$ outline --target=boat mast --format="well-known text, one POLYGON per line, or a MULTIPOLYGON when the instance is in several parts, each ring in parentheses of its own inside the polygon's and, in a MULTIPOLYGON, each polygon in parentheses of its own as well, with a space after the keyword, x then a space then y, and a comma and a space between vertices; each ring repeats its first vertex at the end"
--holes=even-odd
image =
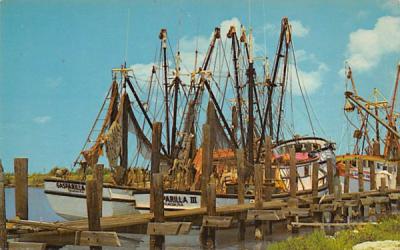
POLYGON ((168 89, 168 81, 167 77, 168 77, 167 73, 168 69, 167 60, 167 51, 166 53, 167 45, 167 30, 165 29, 161 29, 159 36, 160 41, 161 40, 163 52, 163 59, 164 79, 164 91, 165 111, 166 131, 167 151, 169 156, 171 153, 170 136, 169 121, 169 110, 168 89))
POLYGON ((247 154, 248 160, 251 166, 254 164, 254 147, 253 143, 254 133, 254 116, 253 112, 254 102, 253 98, 254 82, 254 78, 255 72, 253 64, 252 38, 252 34, 250 29, 249 39, 249 43, 248 58, 249 64, 247 72, 248 82, 248 116, 247 141, 247 154))
POLYGON ((179 86, 181 83, 181 81, 179 77, 180 71, 180 53, 178 50, 176 58, 176 62, 175 77, 173 81, 174 89, 174 98, 173 115, 172 134, 172 142, 171 144, 172 146, 171 153, 173 159, 175 156, 176 133, 177 131, 176 125, 177 121, 177 114, 178 98, 179 86))
MULTIPOLYGON (((390 127, 395 131, 396 131, 394 112, 394 108, 396 103, 398 87, 400 75, 400 62, 397 66, 397 72, 394 89, 391 101, 390 109, 387 115, 388 125, 390 127)), ((389 157, 390 155, 390 151, 394 148, 396 148, 396 152, 395 157, 396 159, 400 157, 398 156, 399 150, 399 138, 395 138, 395 137, 394 133, 390 133, 389 130, 386 136, 385 143, 384 155, 385 157, 389 157)))
MULTIPOLYGON (((287 29, 289 25, 287 16, 282 19, 281 25, 281 29, 278 47, 277 52, 275 56, 275 60, 273 70, 273 74, 271 83, 267 85, 268 89, 268 96, 267 105, 263 119, 261 130, 261 135, 260 139, 265 137, 265 132, 267 128, 267 119, 269 122, 269 135, 272 136, 273 134, 272 111, 272 100, 273 90, 276 85, 276 80, 279 66, 281 57, 284 57, 281 55, 285 34, 287 29)), ((259 145, 257 152, 257 158, 256 162, 258 162, 260 158, 263 140, 261 139, 259 145)))
POLYGON ((283 100, 285 92, 287 75, 288 57, 288 51, 290 46, 291 40, 291 32, 286 18, 285 27, 285 49, 283 71, 282 75, 281 92, 279 104, 278 117, 277 129, 276 138, 276 142, 280 141, 279 140, 279 136, 281 128, 281 120, 283 109, 282 111, 283 104, 283 100))
MULTIPOLYGON (((121 166, 124 171, 128 168, 128 108, 130 104, 128 95, 126 91, 126 85, 128 76, 126 72, 127 71, 123 71, 124 80, 123 84, 122 93, 123 97, 122 116, 122 125, 121 123, 122 131, 122 138, 121 153, 121 157, 120 162, 121 166)), ((126 65, 124 65, 124 70, 126 67, 126 65)))
POLYGON ((236 100, 238 109, 239 123, 241 134, 241 139, 242 147, 245 147, 244 127, 243 123, 242 110, 242 103, 240 91, 239 76, 238 67, 239 69, 237 54, 237 50, 240 48, 237 48, 238 42, 237 36, 236 33, 236 28, 233 26, 231 26, 229 31, 227 35, 228 38, 231 38, 232 42, 232 51, 233 55, 234 73, 235 84, 236 94, 236 100))

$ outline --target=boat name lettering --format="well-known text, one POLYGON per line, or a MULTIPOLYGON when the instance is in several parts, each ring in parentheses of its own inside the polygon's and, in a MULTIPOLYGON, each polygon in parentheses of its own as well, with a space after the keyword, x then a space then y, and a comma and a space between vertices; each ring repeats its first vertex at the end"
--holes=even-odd
POLYGON ((189 199, 185 196, 171 195, 165 195, 164 197, 164 201, 165 205, 174 206, 184 206, 184 204, 189 204, 189 202, 193 204, 193 203, 197 203, 197 197, 195 196, 190 196, 189 199))
POLYGON ((73 192, 78 192, 83 193, 85 190, 85 188, 83 184, 75 183, 60 182, 56 182, 57 189, 58 188, 68 189, 68 191, 73 192))

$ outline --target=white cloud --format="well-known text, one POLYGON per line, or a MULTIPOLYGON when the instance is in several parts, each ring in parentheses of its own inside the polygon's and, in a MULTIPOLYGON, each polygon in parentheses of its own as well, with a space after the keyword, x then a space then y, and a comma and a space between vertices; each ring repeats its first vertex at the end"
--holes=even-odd
POLYGON ((221 36, 222 40, 225 40, 227 38, 227 34, 231 26, 232 26, 236 27, 236 31, 238 36, 240 36, 241 28, 241 24, 238 18, 235 17, 229 20, 226 20, 222 21, 219 27, 221 28, 221 36))
POLYGON ((296 20, 291 20, 293 21, 289 21, 290 26, 291 24, 292 32, 293 36, 299 37, 303 37, 307 36, 310 30, 309 27, 305 27, 301 22, 302 21, 296 20))
POLYGON ((38 116, 34 118, 33 121, 38 124, 43 124, 47 123, 51 121, 51 117, 49 116, 38 116))
POLYGON ((387 1, 383 1, 382 8, 391 12, 392 13, 397 15, 400 14, 400 0, 385 0, 387 1))
POLYGON ((154 64, 150 63, 151 64, 135 64, 130 67, 132 69, 136 79, 137 80, 141 82, 147 81, 151 74, 152 70, 154 64))
POLYGON ((351 33, 347 47, 347 52, 348 58, 347 60, 353 69, 360 71, 368 70, 378 65, 383 56, 393 53, 400 53, 400 17, 385 16, 378 19, 373 29, 359 29, 351 33))
MULTIPOLYGON (((185 74, 190 73, 194 69, 195 59, 195 52, 196 48, 198 49, 197 68, 201 66, 205 55, 208 49, 214 31, 210 29, 210 36, 197 36, 191 37, 183 36, 179 41, 179 46, 181 61, 181 72, 185 74)), ((148 80, 151 73, 151 69, 154 64, 152 62, 148 64, 135 64, 130 66, 134 71, 136 77, 141 81, 148 80)), ((221 22, 219 26, 221 29, 221 39, 224 40, 227 38, 227 34, 231 26, 235 26, 238 34, 240 34, 240 22, 238 18, 234 17, 231 19, 225 20, 221 22)), ((173 67, 174 62, 169 62, 169 66, 173 67)), ((184 80, 185 76, 181 76, 182 80, 184 80)))
MULTIPOLYGON (((197 60, 197 68, 200 67, 203 62, 205 54, 209 46, 211 38, 214 30, 210 30, 210 36, 206 36, 202 35, 193 37, 182 37, 179 41, 179 47, 182 61, 181 66, 181 72, 184 74, 190 73, 194 69, 195 55, 195 49, 198 48, 199 54, 197 60)), ((322 85, 322 81, 324 74, 328 69, 325 64, 319 61, 313 53, 308 53, 303 50, 298 50, 296 53, 298 63, 314 67, 314 70, 306 71, 299 70, 299 75, 302 86, 306 90, 308 94, 312 94, 322 85)), ((227 39, 227 34, 231 26, 235 26, 239 36, 241 32, 241 24, 238 18, 234 17, 230 19, 222 21, 219 26, 221 29, 221 39, 223 40, 227 39)), ((153 64, 136 64, 131 66, 134 70, 136 77, 142 80, 148 80, 151 72, 151 68, 153 64)), ((290 22, 292 26, 293 36, 303 37, 309 33, 309 28, 304 26, 300 21, 295 20, 290 22)), ((265 29, 275 32, 275 35, 279 35, 277 26, 270 24, 266 24, 264 28, 265 29)), ((263 51, 263 47, 254 40, 254 46, 255 52, 259 51, 263 51)), ((301 95, 300 90, 297 83, 294 83, 293 92, 296 95, 301 95)), ((182 75, 181 77, 184 82, 189 82, 188 76, 182 75)), ((226 46, 227 53, 230 53, 230 46, 226 46)), ((174 65, 171 61, 169 63, 171 67, 174 65)))
MULTIPOLYGON (((329 70, 327 66, 323 63, 319 63, 318 68, 315 70, 310 71, 306 72, 307 71, 298 70, 301 86, 303 91, 303 93, 305 89, 307 93, 308 94, 310 95, 314 93, 322 86, 323 82, 323 77, 325 73, 329 70)), ((301 95, 301 91, 298 83, 295 80, 293 87, 293 94, 296 95, 301 95)))

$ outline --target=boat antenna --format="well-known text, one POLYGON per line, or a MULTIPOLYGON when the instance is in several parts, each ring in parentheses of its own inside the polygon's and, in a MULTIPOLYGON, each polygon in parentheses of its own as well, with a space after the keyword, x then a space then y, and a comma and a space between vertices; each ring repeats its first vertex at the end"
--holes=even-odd
POLYGON ((125 57, 124 55, 125 61, 125 65, 127 60, 128 49, 129 33, 130 17, 130 7, 128 10, 127 20, 126 31, 125 48, 125 57))

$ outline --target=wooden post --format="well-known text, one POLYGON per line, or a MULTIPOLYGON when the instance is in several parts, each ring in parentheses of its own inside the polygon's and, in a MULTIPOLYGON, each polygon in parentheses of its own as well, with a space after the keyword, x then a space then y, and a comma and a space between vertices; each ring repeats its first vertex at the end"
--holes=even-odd
POLYGON ((400 189, 400 162, 397 162, 396 171, 397 169, 396 180, 396 188, 399 189, 400 189))
POLYGON ((375 166, 375 162, 373 161, 368 161, 368 163, 370 171, 370 190, 376 190, 376 177, 375 166))
MULTIPOLYGON (((161 142, 162 124, 159 122, 155 122, 153 123, 152 136, 152 143, 151 164, 151 174, 158 173, 160 172, 160 159, 161 157, 160 152, 161 146, 161 142)), ((150 208, 151 210, 155 203, 155 201, 151 198, 155 196, 153 195, 154 190, 150 188, 150 198, 151 196, 150 203, 150 208)), ((152 175, 150 175, 150 183, 152 183, 152 175)))
POLYGON ((23 220, 28 220, 28 158, 15 158, 14 161, 15 186, 15 200, 16 216, 23 220))
POLYGON ((381 177, 381 182, 380 191, 382 192, 386 190, 386 177, 381 177))
POLYGON ((201 168, 202 166, 201 183, 201 207, 206 207, 207 195, 207 186, 209 182, 211 173, 212 163, 213 154, 213 150, 211 142, 211 136, 212 132, 211 129, 211 125, 207 124, 203 124, 203 133, 202 154, 202 163, 201 168))
POLYGON ((100 217, 102 217, 102 213, 103 207, 102 205, 103 201, 103 183, 104 169, 104 165, 102 164, 97 164, 94 170, 93 176, 96 183, 98 196, 99 202, 98 200, 99 205, 100 217))
MULTIPOLYGON (((160 173, 154 173, 152 174, 151 183, 151 189, 153 190, 151 200, 153 200, 154 204, 150 212, 154 214, 154 222, 164 222, 164 200, 163 179, 163 175, 160 173)), ((164 249, 165 240, 165 236, 163 235, 151 235, 150 238, 150 249, 164 249)))
MULTIPOLYGON (((95 179, 91 179, 86 181, 86 197, 87 205, 88 225, 89 231, 101 231, 100 219, 101 215, 99 197, 97 182, 95 179)), ((91 246, 90 249, 93 250, 101 250, 102 248, 103 247, 95 246, 91 246)))
POLYGON ((1 160, 0 161, 0 249, 7 249, 7 240, 6 221, 6 215, 5 196, 5 186, 3 168, 1 160))
MULTIPOLYGON (((244 173, 245 175, 244 156, 244 151, 241 149, 237 149, 239 150, 236 150, 237 163, 238 181, 238 204, 244 204, 245 192, 244 173)), ((245 218, 244 214, 239 214, 239 231, 238 240, 242 242, 245 238, 245 218)))
MULTIPOLYGON (((210 181, 210 177, 211 173, 213 156, 212 135, 215 133, 212 130, 212 124, 214 124, 213 117, 214 113, 213 106, 210 102, 207 109, 207 123, 203 125, 203 138, 202 147, 201 180, 201 207, 207 207, 208 198, 207 195, 208 185, 210 181)), ((207 238, 209 234, 210 229, 206 227, 202 227, 200 234, 200 241, 204 247, 207 243, 207 238)))
MULTIPOLYGON (((215 216, 216 214, 216 187, 215 183, 209 183, 207 186, 207 215, 210 216, 215 216)), ((216 232, 214 227, 210 227, 209 229, 208 227, 207 247, 209 249, 214 249, 215 247, 215 236, 216 232)))
POLYGON ((359 192, 364 192, 364 182, 363 175, 364 177, 363 172, 363 161, 360 159, 359 158, 356 162, 358 170, 358 186, 359 192))
POLYGON ((295 149, 296 148, 292 147, 289 149, 290 161, 290 197, 292 198, 296 198, 296 194, 298 189, 297 184, 297 173, 296 162, 295 149))
MULTIPOLYGON (((319 200, 318 195, 319 171, 320 164, 318 162, 314 162, 312 166, 312 190, 313 204, 318 204, 319 200)), ((317 212, 313 212, 313 217, 315 222, 318 222, 319 220, 320 214, 317 212)))
POLYGON ((345 162, 345 168, 344 185, 344 193, 349 193, 349 189, 350 173, 350 161, 348 160, 346 161, 345 162))
MULTIPOLYGON (((154 222, 164 222, 164 201, 163 180, 163 176, 160 172, 160 163, 161 157, 160 152, 161 146, 161 142, 162 124, 159 122, 154 122, 152 132, 152 144, 151 167, 151 172, 150 181, 151 185, 150 192, 150 212, 154 214, 154 222)), ((161 235, 150 235, 150 249, 162 249, 164 245, 165 240, 165 236, 161 235)))
MULTIPOLYGON (((255 209, 260 211, 263 207, 263 184, 262 165, 257 163, 254 167, 254 172, 255 192, 255 209)), ((258 240, 263 240, 264 236, 263 224, 261 220, 256 220, 255 223, 255 239, 258 240)))
POLYGON ((334 167, 333 162, 331 158, 328 158, 327 161, 327 172, 328 190, 329 194, 333 194, 334 192, 334 178, 333 169, 334 167))
POLYGON ((319 164, 318 162, 314 162, 312 166, 312 197, 317 199, 316 202, 318 202, 318 182, 319 182, 318 178, 319 168, 319 164))
MULTIPOLYGON (((267 201, 271 201, 272 197, 273 187, 274 183, 273 182, 274 177, 272 173, 272 140, 270 136, 266 136, 265 147, 265 163, 264 161, 265 167, 265 175, 264 177, 266 181, 266 192, 262 193, 264 194, 264 200, 267 201)), ((266 221, 265 224, 265 233, 268 234, 272 234, 272 222, 270 221, 266 221)))

